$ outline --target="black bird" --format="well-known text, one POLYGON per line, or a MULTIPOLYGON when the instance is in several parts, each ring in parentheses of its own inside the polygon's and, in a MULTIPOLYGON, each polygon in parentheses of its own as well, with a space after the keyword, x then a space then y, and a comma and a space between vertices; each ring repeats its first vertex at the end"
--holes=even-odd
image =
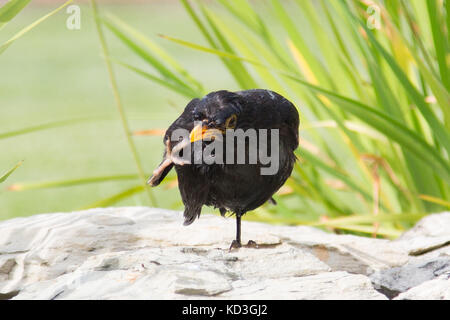
MULTIPOLYGON (((285 182, 291 173, 296 159, 294 151, 298 146, 298 137, 299 117, 296 107, 289 101, 273 91, 257 89, 243 91, 231 92, 224 90, 210 93, 201 99, 196 98, 189 102, 182 114, 166 131, 163 141, 166 147, 163 160, 147 183, 156 187, 174 166, 177 172, 179 189, 185 208, 184 213, 185 225, 190 225, 201 213, 202 205, 213 206, 219 209, 223 217, 228 210, 235 214, 237 223, 236 239, 232 243, 230 249, 241 247, 241 216, 248 211, 253 210, 268 201, 274 202, 272 196, 285 182), (175 151, 182 153, 187 145, 191 146, 199 140, 202 140, 202 150, 218 137, 217 133, 225 133, 229 129, 242 129, 245 133, 249 129, 278 129, 279 137, 278 171, 272 175, 261 175, 261 169, 268 166, 258 158, 256 163, 231 164, 224 160, 224 164, 217 163, 207 164, 203 162, 196 164, 192 161, 196 151, 192 151, 189 164, 175 155, 175 151), (177 129, 185 129, 190 134, 188 139, 172 141, 172 133, 177 129)), ((268 131, 267 138, 268 153, 272 152, 271 147, 271 135, 268 131)), ((250 141, 245 146, 245 155, 249 156, 250 141)), ((234 147, 234 160, 236 160, 238 143, 234 147)), ((226 134, 221 139, 226 146, 226 134)), ((253 241, 249 241, 249 245, 256 245, 253 241)), ((262 137, 257 136, 258 143, 262 137)))

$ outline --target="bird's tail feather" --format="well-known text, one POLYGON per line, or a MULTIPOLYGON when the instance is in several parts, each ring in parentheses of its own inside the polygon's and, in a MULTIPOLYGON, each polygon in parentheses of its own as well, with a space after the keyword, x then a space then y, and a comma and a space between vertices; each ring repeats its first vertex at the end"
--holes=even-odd
POLYGON ((185 205, 184 216, 185 220, 183 224, 185 226, 187 226, 191 224, 195 221, 195 219, 199 217, 201 213, 201 210, 202 206, 194 205, 196 206, 185 205))

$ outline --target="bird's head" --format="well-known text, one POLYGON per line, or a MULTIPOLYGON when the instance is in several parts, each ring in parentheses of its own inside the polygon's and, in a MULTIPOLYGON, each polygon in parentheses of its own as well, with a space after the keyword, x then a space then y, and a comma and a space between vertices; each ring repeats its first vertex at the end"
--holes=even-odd
POLYGON ((223 90, 221 91, 213 92, 207 95, 203 99, 198 100, 192 111, 192 121, 194 122, 194 126, 190 134, 190 141, 193 142, 200 140, 207 140, 220 134, 225 134, 226 130, 231 129, 235 129, 239 126, 242 109, 240 101, 241 97, 235 93, 223 90))

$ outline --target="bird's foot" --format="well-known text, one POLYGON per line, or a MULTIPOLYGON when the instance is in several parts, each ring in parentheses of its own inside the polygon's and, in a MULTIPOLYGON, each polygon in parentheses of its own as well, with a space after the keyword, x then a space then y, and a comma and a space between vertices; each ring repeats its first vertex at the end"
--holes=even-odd
POLYGON ((255 249, 259 248, 258 244, 254 241, 253 240, 249 240, 247 244, 243 246, 242 245, 241 243, 234 239, 230 246, 229 251, 230 251, 233 249, 238 249, 242 247, 249 248, 255 248, 255 249))
POLYGON ((233 249, 238 249, 242 247, 241 243, 239 241, 235 240, 233 240, 230 246, 229 251, 231 251, 233 249))
POLYGON ((247 248, 253 248, 257 249, 259 247, 257 243, 255 241, 251 240, 249 240, 246 246, 245 244, 246 249, 247 248))

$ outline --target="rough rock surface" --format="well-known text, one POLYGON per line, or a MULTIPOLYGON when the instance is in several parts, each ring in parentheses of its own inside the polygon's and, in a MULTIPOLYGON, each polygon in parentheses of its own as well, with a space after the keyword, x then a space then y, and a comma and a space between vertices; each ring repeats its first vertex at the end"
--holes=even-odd
POLYGON ((260 244, 260 249, 243 248, 229 252, 228 247, 235 233, 235 218, 225 219, 211 215, 204 215, 190 227, 182 227, 182 213, 166 210, 139 207, 98 209, 69 213, 46 214, 0 222, 0 299, 246 299, 450 299, 450 212, 428 216, 397 240, 393 241, 332 234, 308 227, 275 226, 243 221, 243 241, 253 240, 260 244))

